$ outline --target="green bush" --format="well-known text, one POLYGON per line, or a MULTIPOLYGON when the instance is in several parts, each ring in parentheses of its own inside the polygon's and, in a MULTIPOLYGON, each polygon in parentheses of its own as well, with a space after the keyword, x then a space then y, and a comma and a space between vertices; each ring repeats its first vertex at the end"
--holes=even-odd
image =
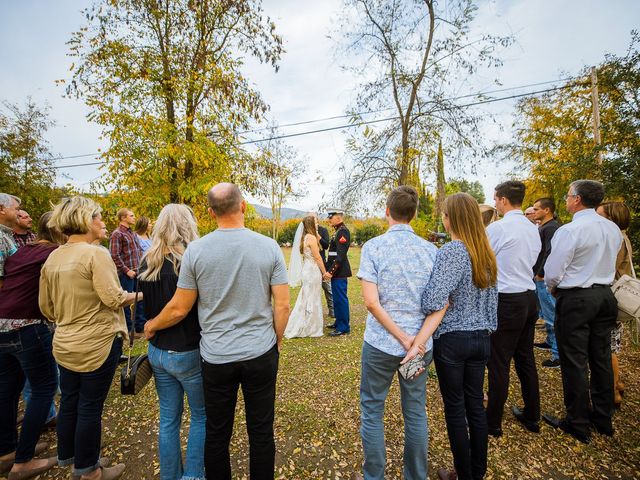
POLYGON ((381 225, 377 223, 365 223, 355 228, 354 236, 352 240, 361 245, 367 241, 371 239, 384 233, 386 229, 381 225))
POLYGON ((416 234, 423 238, 429 240, 434 229, 434 221, 431 216, 419 215, 418 217, 413 219, 410 223, 416 234))
POLYGON ((292 244, 294 239, 295 234, 301 219, 289 219, 284 222, 281 226, 279 231, 277 240, 280 245, 287 244, 292 244))

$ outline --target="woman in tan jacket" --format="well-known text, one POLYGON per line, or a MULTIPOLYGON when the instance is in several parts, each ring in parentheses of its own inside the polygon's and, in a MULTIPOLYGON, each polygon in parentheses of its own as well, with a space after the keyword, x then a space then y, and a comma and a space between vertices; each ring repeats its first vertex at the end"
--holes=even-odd
POLYGON ((68 236, 68 241, 49 256, 41 271, 39 303, 42 313, 57 326, 53 341, 53 354, 60 368, 60 380, 61 398, 57 429, 59 466, 74 465, 73 471, 74 479, 118 479, 125 467, 122 463, 107 469, 99 458, 101 441, 101 418, 104 404, 121 354, 123 341, 128 336, 122 308, 134 302, 135 294, 124 291, 120 286, 115 266, 107 250, 91 243, 101 237, 104 226, 101 217, 101 208, 92 200, 79 196, 66 199, 55 207, 50 223, 68 236))
MULTIPOLYGON (((616 260, 616 266, 615 279, 616 281, 624 274, 635 277, 632 259, 631 243, 626 233, 626 231, 630 224, 631 217, 629 209, 623 202, 608 202, 598 206, 597 213, 613 222, 620 228, 623 238, 623 242, 616 260)), ((614 387, 614 404, 616 408, 620 408, 624 391, 624 385, 620 378, 618 355, 621 350, 621 340, 625 318, 623 313, 619 311, 616 327, 612 330, 611 339, 612 364, 614 387)))

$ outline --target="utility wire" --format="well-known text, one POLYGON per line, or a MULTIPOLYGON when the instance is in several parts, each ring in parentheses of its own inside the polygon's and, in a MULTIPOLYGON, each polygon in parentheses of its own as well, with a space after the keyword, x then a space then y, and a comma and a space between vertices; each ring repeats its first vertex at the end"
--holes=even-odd
MULTIPOLYGON (((535 83, 524 85, 474 93, 445 99, 442 101, 450 101, 496 93, 501 93, 507 91, 533 87, 555 83, 571 81, 581 77, 570 77, 566 78, 535 83)), ((333 116, 304 121, 300 121, 286 124, 277 125, 276 128, 284 128, 294 126, 299 126, 333 120, 367 115, 395 110, 395 108, 391 107, 382 109, 333 116)), ((259 128, 253 129, 238 132, 237 135, 243 135, 249 133, 256 133, 258 132, 272 130, 272 127, 263 127, 259 128)), ((213 135, 219 134, 219 131, 210 133, 213 135)), ((433 103, 429 101, 425 103, 433 103)))
MULTIPOLYGON (((243 145, 259 143, 274 140, 289 138, 306 135, 325 132, 373 124, 395 120, 399 119, 398 115, 379 119, 341 125, 326 128, 276 136, 241 142, 238 145, 243 145)), ((572 84, 563 86, 542 90, 492 99, 478 101, 461 105, 456 105, 449 107, 444 107, 420 114, 415 116, 426 116, 435 113, 465 108, 475 106, 528 96, 569 88, 572 84)))
MULTIPOLYGON (((398 115, 378 119, 358 122, 288 134, 243 141, 238 143, 238 145, 245 145, 261 143, 274 140, 298 137, 313 134, 339 130, 356 127, 386 122, 399 119, 398 115)), ((556 87, 503 97, 482 100, 465 104, 439 108, 419 115, 423 116, 445 111, 465 108, 535 95, 569 88, 574 86, 574 84, 569 84, 556 87)), ((571 79, 564 79, 531 84, 526 86, 512 87, 491 91, 464 95, 443 100, 441 101, 450 101, 517 89, 569 80, 571 79)), ((61 165, 50 167, 54 169, 60 169, 99 165, 106 163, 106 161, 89 162, 78 164, 61 165)), ((341 118, 351 117, 354 115, 343 115, 322 119, 318 119, 284 125, 282 127, 293 126, 341 118)), ((79 158, 99 155, 100 153, 88 154, 60 157, 55 160, 79 158)), ((239 133, 239 134, 268 130, 270 128, 263 128, 239 133)), ((378 113, 373 111, 371 112, 364 112, 359 115, 378 113)), ((392 110, 390 109, 385 109, 378 112, 392 110)))

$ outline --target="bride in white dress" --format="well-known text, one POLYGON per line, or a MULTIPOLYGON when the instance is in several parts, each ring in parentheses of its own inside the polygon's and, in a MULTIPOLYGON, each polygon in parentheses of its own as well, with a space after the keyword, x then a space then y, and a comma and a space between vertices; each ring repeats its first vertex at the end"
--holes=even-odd
POLYGON ((325 267, 319 252, 319 235, 317 229, 317 219, 313 216, 306 216, 298 227, 292 248, 289 270, 290 285, 295 287, 301 283, 302 286, 284 333, 285 338, 304 337, 323 337, 322 279, 326 272, 325 267))

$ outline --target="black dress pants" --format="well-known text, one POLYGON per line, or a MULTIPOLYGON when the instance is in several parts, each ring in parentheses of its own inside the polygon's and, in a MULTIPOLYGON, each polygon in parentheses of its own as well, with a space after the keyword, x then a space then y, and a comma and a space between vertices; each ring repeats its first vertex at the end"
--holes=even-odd
POLYGON ((233 430, 238 388, 242 386, 249 443, 250 466, 250 479, 255 480, 273 479, 275 465, 274 410, 279 353, 275 344, 268 352, 254 359, 223 364, 212 364, 202 361, 203 384, 207 419, 206 424, 205 453, 205 471, 207 479, 232 480, 229 445, 233 430))
POLYGON ((616 323, 617 313, 617 302, 609 287, 564 290, 558 289, 556 308, 556 333, 560 358, 566 414, 565 420, 578 432, 588 435, 591 423, 602 429, 608 430, 612 429, 611 416, 613 408, 613 377, 611 361, 611 332, 616 323))
POLYGON ((511 360, 514 360, 516 371, 520 381, 523 401, 525 418, 533 423, 540 420, 540 399, 538 378, 533 350, 535 326, 538 317, 537 298, 534 290, 518 293, 500 293, 498 303, 498 323, 496 331, 491 335, 491 351, 488 363, 488 390, 487 423, 489 431, 500 429, 502 420, 504 406, 508 396, 508 392, 511 360))

